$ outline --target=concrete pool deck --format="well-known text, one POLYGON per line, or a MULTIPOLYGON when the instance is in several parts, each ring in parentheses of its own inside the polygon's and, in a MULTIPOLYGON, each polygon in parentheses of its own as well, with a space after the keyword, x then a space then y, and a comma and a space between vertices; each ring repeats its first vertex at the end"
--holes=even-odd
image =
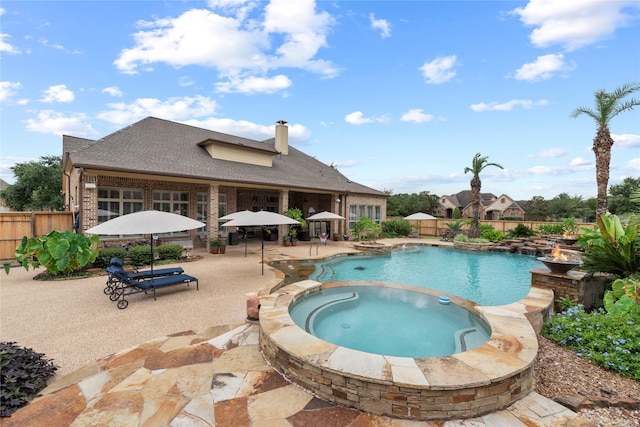
MULTIPOLYGON (((201 261, 182 264, 186 272, 200 278, 200 290, 173 291, 163 292, 156 301, 141 294, 131 298, 129 309, 120 310, 102 293, 105 276, 54 283, 33 281, 34 272, 14 271, 1 281, 2 301, 2 340, 12 340, 44 353, 63 366, 61 377, 44 391, 44 395, 2 421, 3 426, 26 425, 84 426, 88 425, 205 426, 332 426, 434 427, 471 426, 584 426, 591 425, 566 408, 534 392, 505 409, 472 419, 437 422, 420 422, 373 415, 328 403, 288 382, 265 361, 259 347, 259 330, 256 324, 244 323, 246 294, 280 281, 281 272, 265 267, 265 276, 260 275, 260 245, 258 241, 249 243, 248 256, 244 257, 244 245, 228 246, 226 255, 211 255, 203 252, 201 261)), ((265 259, 308 259, 310 251, 320 257, 353 250, 348 242, 331 242, 326 246, 300 244, 296 247, 286 247, 265 241, 265 259)), ((406 239, 405 243, 416 243, 416 239, 406 239)))

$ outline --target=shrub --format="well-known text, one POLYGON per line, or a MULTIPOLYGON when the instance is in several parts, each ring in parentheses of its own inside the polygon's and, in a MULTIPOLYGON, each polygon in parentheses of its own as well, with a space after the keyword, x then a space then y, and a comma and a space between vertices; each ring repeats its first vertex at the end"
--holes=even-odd
POLYGON ((101 248, 98 255, 96 259, 93 263, 94 267, 101 268, 106 268, 109 264, 110 260, 115 257, 119 258, 123 261, 126 257, 126 250, 122 247, 110 247, 106 248, 101 248))
POLYGON ((161 260, 178 260, 182 255, 183 249, 182 245, 176 244, 168 244, 157 247, 157 252, 161 260))
POLYGON ((353 231, 355 234, 358 240, 362 240, 373 241, 377 239, 381 230, 381 226, 368 217, 360 217, 354 225, 353 231))
POLYGON ((521 223, 519 223, 515 228, 508 231, 507 236, 509 238, 526 237, 530 237, 536 235, 535 231, 531 228, 521 223))
POLYGON ((504 239, 504 233, 495 229, 492 224, 479 224, 479 228, 481 232, 481 238, 485 239, 494 243, 498 242, 504 239))
POLYGON ((542 235, 559 235, 563 234, 564 230, 564 224, 560 223, 556 223, 558 224, 541 224, 537 226, 538 233, 542 235))
POLYGON ((148 245, 143 245, 139 246, 134 246, 129 249, 129 258, 134 266, 138 266, 147 265, 151 263, 151 247, 148 245))
POLYGON ((577 356, 587 359, 596 365, 640 381, 640 316, 636 313, 629 313, 622 317, 613 317, 602 308, 587 314, 582 305, 578 305, 558 314, 553 314, 549 321, 543 325, 542 335, 575 352, 577 356))
POLYGON ((41 390, 46 387, 48 379, 54 375, 57 368, 50 359, 44 359, 44 354, 37 353, 31 349, 17 346, 15 342, 0 342, 0 385, 0 416, 5 417, 9 416, 18 409, 36 397, 41 390))
MULTIPOLYGON (((97 258, 99 238, 95 235, 89 237, 69 231, 59 231, 55 230, 46 235, 29 238, 24 236, 20 244, 15 250, 16 261, 28 271, 30 266, 35 269, 43 265, 51 275, 67 274, 82 269, 97 258)), ((10 263, 5 265, 5 272, 9 275, 10 263)))
POLYGON ((396 218, 382 223, 382 230, 384 234, 391 237, 396 236, 406 236, 411 234, 412 228, 410 222, 407 220, 399 218, 396 218))

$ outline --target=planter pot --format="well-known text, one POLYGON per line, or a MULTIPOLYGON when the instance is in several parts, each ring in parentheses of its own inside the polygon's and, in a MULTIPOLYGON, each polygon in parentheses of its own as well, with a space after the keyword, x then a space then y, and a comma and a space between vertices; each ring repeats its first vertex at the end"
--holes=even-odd
POLYGON ((336 233, 332 235, 332 240, 335 241, 339 241, 340 239, 340 235, 336 233))
POLYGON ((291 240, 290 236, 284 236, 283 239, 283 244, 286 248, 287 247, 291 246, 291 240))
POLYGON ((219 248, 219 252, 220 254, 224 254, 226 250, 226 246, 222 246, 220 247, 219 248))
POLYGON ((211 247, 210 249, 210 253, 213 254, 218 254, 220 252, 220 248, 218 247, 211 247))

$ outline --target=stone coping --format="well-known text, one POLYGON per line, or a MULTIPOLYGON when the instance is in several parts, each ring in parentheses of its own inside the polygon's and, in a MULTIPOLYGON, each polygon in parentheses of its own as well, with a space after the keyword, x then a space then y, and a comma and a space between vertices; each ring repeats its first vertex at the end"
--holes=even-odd
POLYGON ((536 325, 541 325, 543 313, 548 313, 553 303, 553 291, 532 288, 528 296, 520 301, 504 306, 481 306, 450 294, 451 301, 473 312, 485 321, 491 329, 490 339, 485 343, 469 351, 443 357, 423 358, 390 357, 344 348, 312 336, 296 325, 289 315, 289 305, 297 299, 325 287, 358 286, 389 286, 429 294, 437 297, 444 294, 439 291, 376 281, 352 281, 324 284, 311 280, 304 280, 284 287, 269 295, 260 297, 260 345, 267 360, 284 375, 294 382, 327 400, 376 414, 381 414, 413 419, 442 419, 471 417, 505 408, 533 390, 532 366, 537 353, 536 325))

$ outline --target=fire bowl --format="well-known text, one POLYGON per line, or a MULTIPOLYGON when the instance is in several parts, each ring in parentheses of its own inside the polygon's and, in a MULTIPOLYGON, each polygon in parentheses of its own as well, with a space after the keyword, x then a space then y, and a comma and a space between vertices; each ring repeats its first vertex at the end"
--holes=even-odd
POLYGON ((577 239, 575 238, 563 238, 565 237, 557 239, 557 241, 564 245, 570 246, 575 244, 577 241, 577 239))
POLYGON ((566 273, 575 267, 581 264, 581 261, 571 259, 567 260, 563 260, 555 258, 549 257, 541 257, 537 258, 541 262, 554 273, 558 273, 562 274, 566 273))

